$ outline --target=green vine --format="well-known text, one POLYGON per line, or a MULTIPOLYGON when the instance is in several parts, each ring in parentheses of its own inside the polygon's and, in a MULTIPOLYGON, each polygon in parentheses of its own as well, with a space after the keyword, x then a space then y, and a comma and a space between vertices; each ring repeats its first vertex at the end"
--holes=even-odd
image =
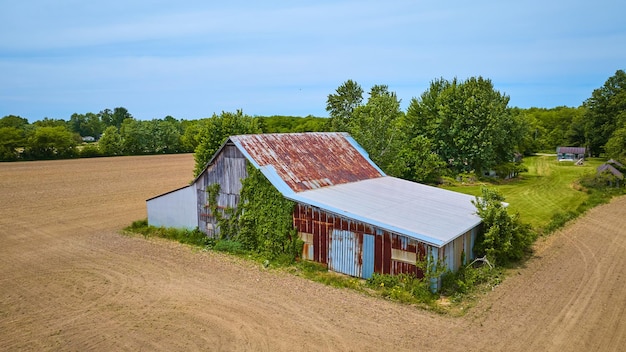
POLYGON ((249 164, 247 165, 248 177, 242 180, 241 200, 238 209, 238 234, 236 238, 247 249, 267 255, 271 259, 276 259, 280 257, 287 257, 291 260, 300 256, 303 243, 298 237, 293 225, 292 219, 295 203, 285 198, 258 169, 249 164))
POLYGON ((238 215, 236 209, 229 207, 220 207, 217 201, 221 186, 217 183, 208 185, 206 189, 208 202, 207 207, 211 215, 216 219, 216 224, 219 228, 220 239, 230 239, 236 236, 238 229, 238 215))
POLYGON ((259 170, 248 164, 247 168, 248 177, 242 180, 241 198, 237 209, 220 207, 217 201, 220 190, 220 185, 216 183, 207 186, 207 208, 219 227, 220 240, 234 240, 241 244, 244 249, 260 253, 274 259, 282 258, 290 262, 299 257, 304 243, 298 237, 296 231, 293 226, 292 219, 295 203, 284 198, 282 194, 271 184, 259 170))

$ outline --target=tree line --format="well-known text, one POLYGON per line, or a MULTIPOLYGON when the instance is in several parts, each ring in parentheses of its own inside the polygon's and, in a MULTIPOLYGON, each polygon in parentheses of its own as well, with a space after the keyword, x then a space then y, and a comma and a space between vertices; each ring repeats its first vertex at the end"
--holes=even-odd
MULTIPOLYGON (((230 130, 220 124, 232 115, 244 116, 241 112, 233 113, 224 113, 207 118, 194 120, 176 119, 171 116, 149 120, 136 120, 124 106, 112 109, 104 109, 98 113, 72 114, 68 120, 45 118, 30 124, 27 118, 11 115, 0 118, 0 161, 32 160, 108 156, 178 153, 189 153, 195 151, 201 139, 205 140, 209 136, 216 138, 216 145, 221 145, 222 134, 230 130)), ((246 119, 255 120, 255 132, 301 132, 324 131, 327 119, 318 117, 272 116, 266 117, 262 116, 252 117, 246 116, 246 119)))
POLYGON ((401 100, 385 85, 373 85, 365 98, 363 89, 356 81, 348 80, 327 97, 326 108, 330 117, 250 116, 240 111, 215 114, 208 118, 193 120, 177 119, 171 116, 159 119, 137 120, 125 108, 105 109, 97 113, 74 114, 67 120, 46 118, 31 124, 25 118, 11 115, 0 118, 0 161, 166 153, 195 152, 197 174, 205 165, 227 137, 234 134, 257 133, 332 131, 348 131, 383 170, 391 175, 421 182, 435 182, 441 176, 469 172, 495 171, 504 175, 515 172, 515 155, 542 152, 554 153, 557 146, 585 146, 591 156, 604 156, 624 161, 626 157, 626 73, 620 69, 578 107, 534 108, 525 109, 508 106, 510 97, 494 89, 490 79, 472 77, 465 80, 440 78, 432 81, 426 91, 411 100, 405 112, 401 108, 401 100), (98 143, 84 142, 91 137, 98 143))
POLYGON ((481 77, 472 77, 463 81, 456 79, 447 80, 442 78, 433 80, 427 90, 418 97, 412 99, 406 111, 401 111, 399 98, 384 85, 371 86, 368 99, 364 101, 364 91, 358 83, 351 80, 346 81, 328 96, 327 105, 332 130, 349 132, 364 148, 378 165, 390 175, 420 182, 435 182, 443 175, 455 175, 465 172, 481 173, 494 171, 502 176, 519 172, 518 156, 542 152, 554 153, 557 146, 571 146, 586 147, 590 156, 603 156, 620 160, 626 159, 626 73, 619 69, 603 86, 593 91, 590 97, 579 107, 558 107, 550 109, 535 108, 523 109, 508 106, 510 97, 494 89, 492 82, 481 77))

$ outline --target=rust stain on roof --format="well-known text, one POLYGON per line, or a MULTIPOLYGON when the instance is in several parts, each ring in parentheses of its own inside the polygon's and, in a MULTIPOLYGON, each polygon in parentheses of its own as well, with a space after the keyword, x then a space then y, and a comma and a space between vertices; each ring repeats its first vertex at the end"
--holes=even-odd
POLYGON ((232 136, 230 140, 245 150, 260 167, 272 165, 278 174, 294 192, 299 192, 334 185, 364 180, 384 176, 381 172, 361 150, 353 145, 353 140, 345 133, 327 133, 316 132, 310 133, 266 134, 232 136))

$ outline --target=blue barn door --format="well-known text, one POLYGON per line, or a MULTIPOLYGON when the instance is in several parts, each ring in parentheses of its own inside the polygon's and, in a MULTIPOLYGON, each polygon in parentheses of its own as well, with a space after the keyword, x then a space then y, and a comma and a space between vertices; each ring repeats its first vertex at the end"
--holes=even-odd
POLYGON ((374 236, 365 234, 363 236, 362 244, 356 234, 352 232, 343 230, 333 230, 329 248, 329 269, 338 272, 357 277, 366 278, 370 278, 374 271, 374 236))
POLYGON ((371 278, 374 272, 374 235, 365 234, 363 235, 362 258, 362 273, 361 277, 365 279, 371 278))

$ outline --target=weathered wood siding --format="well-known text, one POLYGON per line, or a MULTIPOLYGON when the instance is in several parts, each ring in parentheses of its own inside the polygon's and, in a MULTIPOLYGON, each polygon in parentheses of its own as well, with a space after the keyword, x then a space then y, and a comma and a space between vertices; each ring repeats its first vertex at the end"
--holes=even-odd
POLYGON ((220 191, 217 198, 217 203, 218 209, 236 208, 239 202, 242 185, 241 180, 247 177, 247 160, 243 154, 239 151, 235 145, 227 144, 215 158, 196 181, 198 216, 199 228, 209 236, 214 237, 220 232, 216 225, 216 219, 208 207, 207 186, 211 185, 216 183, 220 185, 220 191))

